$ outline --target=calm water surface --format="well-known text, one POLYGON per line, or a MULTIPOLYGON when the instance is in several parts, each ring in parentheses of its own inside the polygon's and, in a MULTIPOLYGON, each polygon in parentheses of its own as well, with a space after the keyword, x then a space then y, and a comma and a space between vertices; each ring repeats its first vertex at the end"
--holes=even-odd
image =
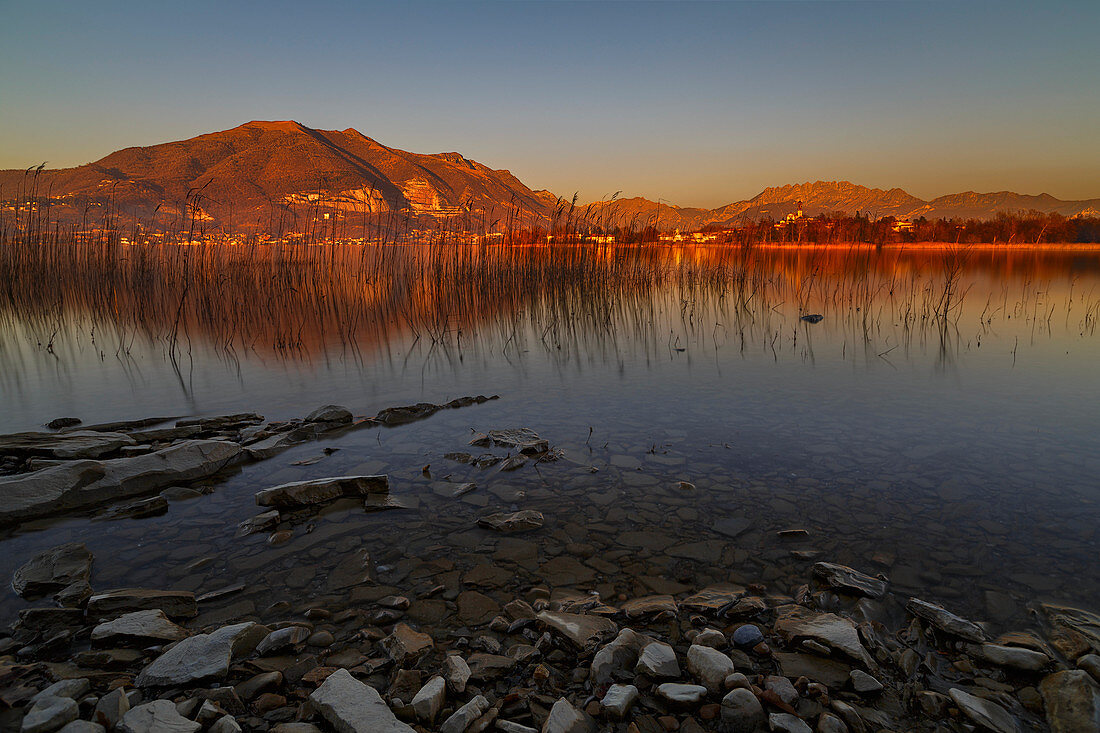
MULTIPOLYGON (((480 250, 445 253, 326 251, 281 264, 269 253, 161 252, 152 264, 131 251, 109 255, 122 272, 86 261, 109 285, 42 273, 0 299, 0 431, 33 430, 54 416, 75 415, 87 422, 256 411, 271 419, 298 417, 331 402, 368 417, 385 407, 485 393, 501 399, 393 429, 359 428, 220 476, 208 496, 172 504, 164 517, 119 521, 87 516, 33 522, 3 536, 0 573, 6 575, 40 549, 76 539, 95 552, 94 587, 168 586, 204 592, 244 581, 248 588, 205 612, 204 619, 245 612, 264 617, 272 601, 354 603, 356 595, 336 581, 369 551, 376 580, 411 593, 465 582, 505 601, 536 583, 599 591, 607 598, 673 591, 717 581, 766 582, 770 592, 789 593, 805 582, 816 558, 887 576, 895 587, 995 624, 1020 626, 1037 600, 1055 600, 1100 611, 1100 579, 1095 562, 1100 534, 1100 251, 965 249, 572 250, 480 250), (253 492, 280 482, 354 472, 385 472, 405 509, 370 514, 338 501, 298 527, 287 544, 269 547, 264 534, 235 539, 236 524, 256 512, 253 492), (443 455, 468 448, 471 431, 522 426, 535 430, 563 454, 563 459, 506 473, 450 462, 443 455), (474 528, 480 513, 532 507, 547 515, 545 530, 508 539, 474 528), (775 534, 790 527, 808 529, 810 538, 791 544, 775 534), (311 465, 291 465, 325 447, 341 449, 311 465), (476 481, 477 491, 451 498, 451 482, 476 481), (798 318, 808 312, 825 316, 815 325, 798 318), (486 562, 496 571, 467 574, 486 562)), ((23 603, 7 590, 0 611, 8 619, 23 603)))

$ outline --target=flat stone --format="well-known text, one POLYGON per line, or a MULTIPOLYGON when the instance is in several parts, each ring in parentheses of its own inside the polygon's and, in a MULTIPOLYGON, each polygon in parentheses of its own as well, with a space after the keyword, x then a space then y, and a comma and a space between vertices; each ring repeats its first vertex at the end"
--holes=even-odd
POLYGON ((90 638, 94 642, 116 641, 116 640, 140 642, 171 642, 185 638, 190 634, 187 630, 171 622, 161 610, 143 610, 129 613, 99 624, 92 629, 90 638))
POLYGON ((446 698, 446 682, 443 677, 437 675, 427 682, 412 699, 411 705, 418 720, 423 723, 432 724, 442 708, 446 698))
POLYGON ((1044 703, 1047 722, 1052 733, 1069 733, 1073 731, 1100 730, 1100 687, 1084 670, 1063 670, 1047 676, 1040 685, 1040 690, 1044 703))
POLYGON ((1027 671, 1040 671, 1052 661, 1045 653, 1021 647, 1007 646, 989 643, 985 643, 971 648, 975 653, 982 658, 997 665, 1027 671))
POLYGON ((662 683, 657 688, 657 696, 674 705, 681 706, 695 705, 701 703, 707 694, 707 688, 699 685, 676 683, 662 683))
POLYGON ((535 530, 541 528, 544 524, 544 517, 542 513, 535 510, 522 510, 517 512, 507 513, 496 513, 480 517, 477 523, 480 527, 503 533, 517 533, 535 530))
POLYGON ((389 489, 388 477, 384 475, 360 475, 322 478, 288 483, 269 488, 256 493, 255 498, 258 505, 279 508, 294 508, 327 502, 342 497, 366 497, 372 494, 386 493, 389 489))
POLYGON ((600 703, 605 714, 614 719, 624 720, 639 697, 639 690, 635 685, 612 684, 607 690, 600 703))
POLYGON ((280 512, 276 509, 272 509, 256 515, 240 523, 236 533, 236 537, 242 537, 255 533, 268 530, 276 526, 280 520, 280 512))
POLYGON ((983 727, 998 733, 1019 733, 1019 728, 1014 717, 1001 706, 991 701, 976 697, 958 688, 951 688, 947 693, 965 715, 973 722, 983 727))
POLYGON ((192 618, 198 615, 198 608, 194 593, 187 591, 145 589, 138 588, 124 588, 94 594, 88 599, 87 610, 88 617, 93 620, 101 620, 115 618, 124 614, 145 610, 160 610, 170 618, 192 618))
POLYGON ((761 704, 755 695, 748 689, 739 688, 732 690, 722 699, 720 716, 725 729, 730 733, 752 733, 762 727, 765 721, 765 714, 761 704))
POLYGON ((305 643, 311 634, 309 627, 297 625, 290 625, 270 632, 260 641, 255 650, 257 654, 263 656, 275 651, 287 649, 292 649, 305 643))
POLYGON ((805 639, 811 639, 866 665, 873 668, 875 665, 870 655, 860 642, 857 630, 851 621, 831 613, 818 613, 800 606, 789 605, 778 607, 775 630, 782 638, 791 643, 805 639))
POLYGON ((616 634, 618 630, 617 625, 609 619, 599 616, 547 611, 543 611, 537 614, 538 620, 567 639, 582 650, 591 648, 616 634))
POLYGON ((463 623, 469 626, 477 626, 488 623, 500 612, 500 605, 493 599, 477 591, 464 591, 457 597, 458 615, 463 623))
POLYGON ((309 697, 309 704, 339 733, 415 733, 411 727, 399 721, 375 689, 357 680, 345 669, 340 669, 330 675, 309 697))
POLYGON ((466 660, 471 673, 470 678, 475 680, 482 681, 496 679, 504 675, 516 665, 516 659, 510 656, 483 653, 479 652, 472 655, 466 660))
POLYGON ((689 673, 705 686, 710 693, 716 693, 724 689, 724 681, 728 675, 733 674, 736 670, 733 662, 727 655, 713 648, 693 643, 688 649, 686 666, 689 673))
POLYGON ((122 733, 194 733, 202 728, 201 724, 187 719, 178 713, 175 704, 168 700, 155 700, 151 702, 136 706, 125 713, 116 729, 122 733))
POLYGON ((680 606, 689 610, 705 613, 716 613, 724 607, 742 598, 745 594, 745 589, 740 586, 729 584, 717 584, 704 588, 680 601, 680 606))
POLYGON ((923 619, 942 631, 975 642, 983 642, 986 636, 983 630, 975 624, 956 615, 934 604, 915 598, 909 598, 905 609, 915 616, 923 619))
POLYGON ((814 733, 809 725, 799 718, 788 713, 771 713, 768 717, 769 730, 775 733, 814 733))
POLYGON ((439 728, 439 733, 464 733, 472 723, 481 717, 491 706, 488 700, 481 695, 477 695, 467 703, 456 710, 439 728))
POLYGON ((167 499, 159 495, 154 496, 128 503, 113 510, 109 515, 111 519, 135 519, 161 515, 166 513, 169 507, 167 499))
POLYGON ((1067 628, 1082 636, 1095 652, 1100 652, 1100 615, 1084 610, 1058 604, 1042 603, 1041 608, 1054 625, 1067 628))
POLYGON ((674 679, 680 677, 680 670, 675 653, 672 647, 666 643, 657 641, 650 641, 640 650, 635 668, 635 673, 642 674, 654 679, 674 679))
POLYGON ((68 460, 81 459, 93 459, 117 451, 122 447, 137 444, 134 439, 123 433, 81 430, 62 433, 52 433, 30 432, 4 435, 0 435, 0 455, 39 456, 68 460))
POLYGON ((817 562, 812 569, 812 573, 815 578, 824 584, 834 589, 851 594, 874 598, 881 598, 886 592, 887 584, 883 581, 865 574, 843 565, 825 562, 817 562))
POLYGON ((35 694, 29 701, 32 705, 41 699, 52 697, 58 697, 76 699, 78 700, 89 692, 90 688, 90 681, 86 678, 74 678, 72 679, 64 679, 52 684, 35 694))
POLYGON ((860 670, 856 669, 851 671, 850 676, 852 687, 857 693, 864 694, 874 694, 883 691, 883 685, 878 679, 860 670))
POLYGON ((12 586, 16 593, 25 598, 35 599, 63 589, 75 583, 89 581, 94 556, 83 543, 68 543, 54 547, 35 556, 15 571, 12 582, 12 586))
POLYGON ((398 622, 390 635, 380 641, 380 645, 394 663, 400 667, 404 667, 418 660, 433 647, 434 643, 430 635, 416 631, 406 624, 398 622))
POLYGON ((0 522, 10 522, 95 506, 210 476, 225 468, 241 454, 241 447, 234 442, 214 440, 188 440, 155 452, 132 457, 98 461, 86 460, 75 461, 29 473, 0 478, 0 522))
POLYGON ((158 657, 136 676, 135 684, 140 687, 184 685, 193 682, 210 678, 224 678, 233 659, 251 653, 268 632, 267 628, 256 623, 246 622, 221 628, 209 634, 201 634, 184 639, 158 657))
POLYGON ((789 678, 796 678, 804 676, 812 680, 823 684, 832 689, 840 689, 844 687, 850 678, 850 667, 838 661, 824 658, 814 655, 790 652, 774 652, 772 656, 779 665, 782 674, 789 678))
POLYGON ((668 612, 674 614, 678 611, 677 602, 669 595, 654 595, 630 600, 622 604, 621 609, 627 616, 632 618, 641 616, 668 612))
POLYGON ((40 697, 30 708, 26 713, 22 722, 21 733, 51 733, 79 717, 79 707, 76 701, 68 697, 51 696, 40 697))
POLYGON ((735 538, 747 531, 753 526, 752 521, 746 518, 738 517, 732 518, 725 518, 717 520, 713 526, 714 531, 731 538, 735 538))
POLYGON ((590 733, 596 729, 592 720, 584 713, 576 709, 564 697, 557 700, 552 707, 548 716, 542 728, 540 733, 590 733))
POLYGON ((487 433, 487 437, 490 441, 498 446, 515 449, 524 454, 537 455, 549 451, 549 442, 541 438, 533 431, 527 428, 519 428, 517 429, 491 430, 487 433))

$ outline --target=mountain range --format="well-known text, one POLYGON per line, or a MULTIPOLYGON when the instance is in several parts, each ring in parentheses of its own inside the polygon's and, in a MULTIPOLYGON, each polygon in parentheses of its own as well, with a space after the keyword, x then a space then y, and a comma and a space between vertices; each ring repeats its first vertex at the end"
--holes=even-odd
MULTIPOLYGON (((72 168, 42 170, 36 183, 38 195, 50 197, 56 218, 74 220, 109 200, 115 210, 139 217, 185 217, 195 212, 210 225, 262 229, 270 227, 277 217, 290 228, 322 212, 338 212, 347 219, 384 214, 435 220, 458 217, 478 219, 486 229, 513 219, 521 225, 549 221, 569 206, 547 190, 532 190, 507 170, 495 170, 456 153, 418 154, 390 148, 353 129, 326 131, 312 129, 293 121, 270 122, 254 121, 226 131, 207 134, 186 140, 120 150, 92 163, 72 168)), ((819 181, 764 189, 758 196, 714 209, 681 207, 640 198, 615 199, 577 207, 573 215, 606 225, 688 230, 764 217, 780 219, 801 208, 806 216, 835 212, 914 218, 991 218, 999 212, 1036 211, 1066 215, 1100 215, 1100 199, 1065 202, 1047 194, 1033 196, 1004 191, 992 193, 963 192, 923 201, 899 188, 884 190, 841 181, 819 181)), ((9 202, 24 198, 34 172, 0 170, 0 199, 9 202)))

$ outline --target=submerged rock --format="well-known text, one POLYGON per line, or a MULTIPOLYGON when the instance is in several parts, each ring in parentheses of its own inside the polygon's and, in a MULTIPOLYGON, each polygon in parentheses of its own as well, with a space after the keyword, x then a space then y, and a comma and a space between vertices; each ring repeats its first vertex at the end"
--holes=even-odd
POLYGON ((523 510, 511 513, 497 513, 484 516, 478 519, 478 525, 484 528, 505 533, 516 533, 529 531, 541 528, 544 523, 544 518, 541 512, 533 510, 523 510))
POLYGON ((94 556, 83 543, 66 543, 40 553, 16 570, 12 580, 12 586, 16 593, 25 598, 33 599, 61 590, 75 583, 88 581, 94 556))
POLYGON ((927 621, 940 630, 973 642, 983 642, 986 638, 984 631, 974 623, 964 619, 934 604, 915 598, 910 598, 906 605, 906 610, 912 614, 927 621))
POLYGON ((389 488, 388 477, 384 475, 362 475, 324 478, 288 483, 262 490, 255 495, 257 505, 279 508, 293 508, 326 502, 341 497, 365 497, 375 493, 387 493, 389 488))
POLYGON ((525 455, 536 455, 547 452, 549 448, 549 442, 539 437, 537 433, 527 428, 516 428, 518 429, 490 430, 486 435, 489 441, 498 446, 515 449, 525 455))
POLYGON ((191 618, 199 614, 195 595, 188 591, 142 589, 138 588, 126 588, 107 591, 95 594, 88 599, 87 612, 89 619, 98 620, 117 617, 123 614, 144 610, 159 610, 171 618, 191 618))
POLYGON ((885 595, 887 586, 884 581, 859 572, 847 566, 825 562, 817 562, 812 569, 812 573, 815 578, 832 588, 845 592, 877 599, 885 595))

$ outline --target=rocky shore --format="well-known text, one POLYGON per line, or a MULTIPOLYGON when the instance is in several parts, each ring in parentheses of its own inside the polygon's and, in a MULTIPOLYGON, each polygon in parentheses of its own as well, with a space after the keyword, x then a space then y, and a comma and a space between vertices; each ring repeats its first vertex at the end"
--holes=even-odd
MULTIPOLYGON (((633 596, 569 588, 568 574, 525 583, 501 582, 491 597, 470 576, 494 572, 493 564, 479 565, 459 583, 384 582, 372 557, 351 547, 339 567, 350 604, 304 593, 257 609, 230 607, 215 619, 206 609, 241 591, 236 585, 206 594, 163 588, 96 588, 96 558, 83 544, 70 541, 23 563, 11 579, 14 592, 40 605, 25 609, 0 642, 0 728, 30 732, 77 731, 353 731, 357 733, 409 731, 541 733, 705 731, 873 732, 878 731, 1087 731, 1100 728, 1100 617, 1079 609, 1037 603, 1034 628, 996 633, 990 625, 893 589, 886 578, 833 562, 815 562, 795 593, 777 591, 768 582, 678 583, 667 592, 633 596)), ((6 476, 0 478, 0 496, 13 496, 7 522, 46 512, 75 511, 127 493, 137 499, 118 511, 156 512, 157 491, 224 470, 235 461, 261 460, 297 443, 358 425, 397 425, 464 402, 396 408, 357 423, 345 409, 329 405, 302 420, 264 425, 254 414, 178 422, 168 429, 129 424, 0 438, 6 476), (61 488, 41 501, 25 490, 31 480, 61 488)), ((256 491, 257 514, 239 526, 238 535, 282 532, 307 524, 320 507, 352 501, 368 512, 393 506, 386 475, 358 474, 276 484, 256 491)), ((470 445, 507 449, 493 464, 502 472, 556 458, 549 443, 527 429, 475 434, 470 445)), ((551 518, 535 508, 482 512, 469 529, 508 538, 537 537, 551 518)), ((452 462, 490 460, 488 456, 447 455, 452 462)), ((454 565, 442 555, 431 560, 443 570, 454 565)), ((470 491, 466 484, 453 484, 453 497, 470 491)))

